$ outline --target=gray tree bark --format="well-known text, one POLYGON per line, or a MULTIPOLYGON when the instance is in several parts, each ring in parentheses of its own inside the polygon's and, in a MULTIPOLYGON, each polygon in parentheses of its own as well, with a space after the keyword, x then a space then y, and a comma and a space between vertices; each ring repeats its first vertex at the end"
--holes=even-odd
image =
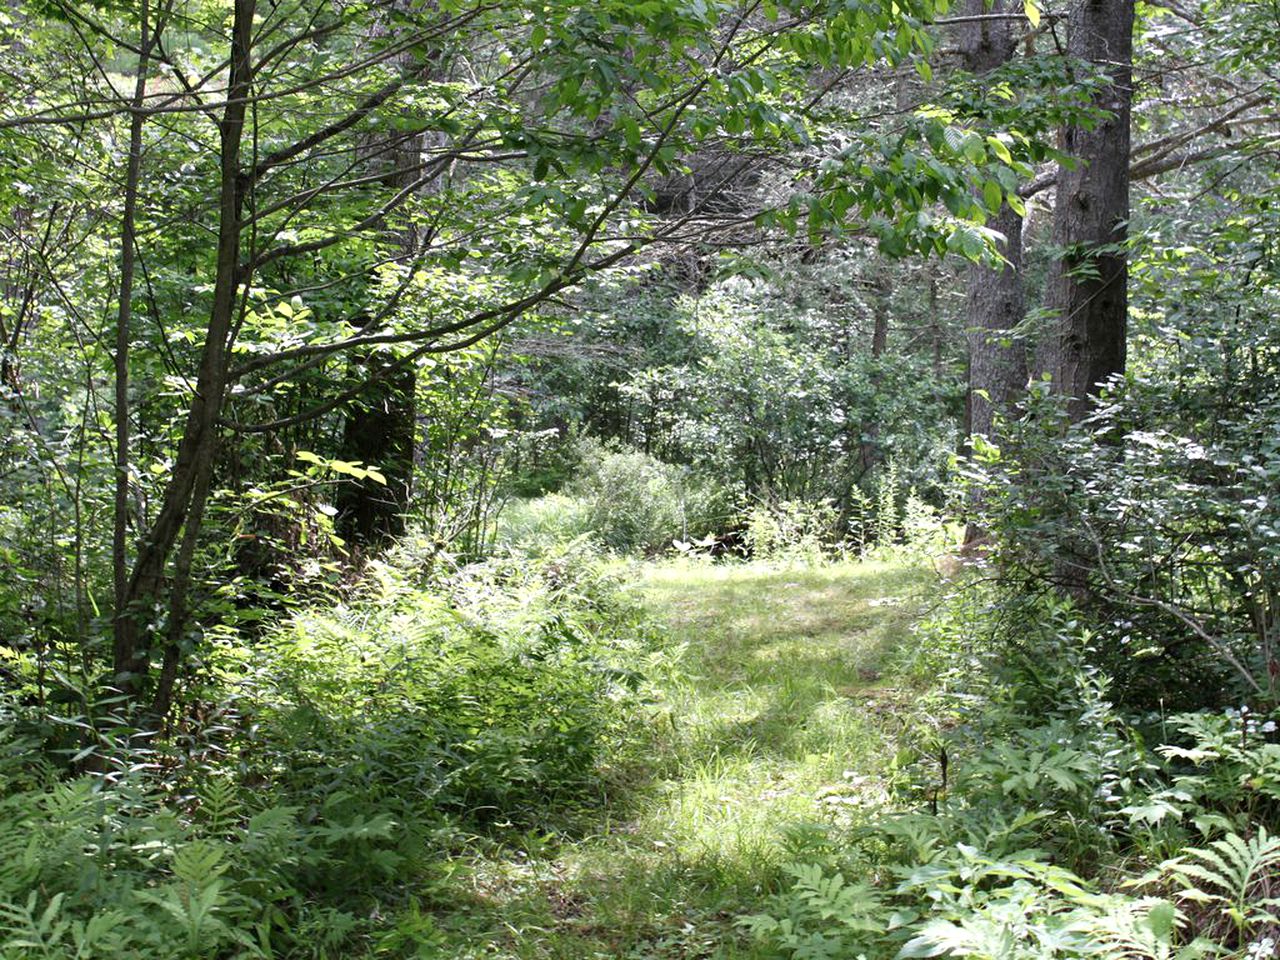
POLYGON ((987 225, 1005 236, 999 250, 1006 262, 997 267, 977 265, 970 268, 967 286, 967 336, 969 352, 969 435, 992 436, 996 412, 1007 413, 1015 407, 1025 391, 1028 375, 1026 343, 1013 332, 1024 316, 1025 300, 1022 272, 1022 217, 1005 205, 987 225))
MULTIPOLYGON (((1005 236, 999 250, 1006 262, 998 266, 973 265, 967 276, 967 336, 969 352, 968 434, 990 436, 997 411, 1010 411, 1024 392, 1027 380, 1026 344, 1011 333, 1024 318, 1025 300, 1022 273, 1022 217, 1005 204, 987 226, 1005 236)), ((957 39, 965 69, 976 74, 988 73, 1009 61, 1017 50, 1016 20, 1006 18, 968 22, 957 27, 957 39)), ((1011 12, 1015 4, 1010 0, 995 0, 989 10, 984 0, 968 0, 961 11, 962 15, 1002 14, 1011 12)))
POLYGON ((1064 129, 1062 148, 1078 162, 1059 169, 1053 235, 1060 257, 1050 272, 1046 304, 1055 314, 1054 327, 1045 346, 1045 367, 1051 374, 1055 390, 1069 398, 1068 409, 1073 421, 1082 418, 1089 409, 1089 397, 1098 384, 1125 370, 1127 329, 1127 228, 1129 201, 1134 0, 1078 0, 1071 8, 1068 24, 1068 55, 1104 70, 1109 80, 1093 101, 1109 115, 1091 128, 1075 126, 1064 129))
MULTIPOLYGON (((966 400, 966 436, 992 436, 997 413, 1006 413, 1014 408, 1025 391, 1028 375, 1026 342, 1012 333, 1025 317, 1025 297, 1023 279, 1023 218, 1006 204, 987 225, 1004 236, 999 251, 1005 262, 997 266, 976 264, 969 269, 967 283, 968 390, 966 400)), ((1010 61, 1017 49, 1016 20, 1005 18, 967 22, 957 28, 957 41, 965 69, 975 74, 985 74, 1010 61)), ((961 12, 965 15, 1000 14, 1010 12, 1015 5, 1011 0, 995 0, 989 11, 984 0, 968 0, 961 12)), ((981 529, 972 521, 966 529, 965 542, 970 543, 981 537, 981 529)), ((970 496, 969 508, 975 513, 980 506, 977 489, 970 496)), ((965 451, 971 453, 971 444, 966 440, 965 451)))

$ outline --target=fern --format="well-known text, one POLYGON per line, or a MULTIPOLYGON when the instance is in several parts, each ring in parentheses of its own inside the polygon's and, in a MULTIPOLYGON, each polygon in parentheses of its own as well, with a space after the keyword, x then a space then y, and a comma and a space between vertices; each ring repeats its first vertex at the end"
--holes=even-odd
POLYGON ((1162 867, 1183 889, 1179 892, 1180 899, 1210 906, 1235 929, 1241 943, 1253 929, 1280 924, 1280 898, 1268 895, 1280 866, 1280 837, 1269 834, 1264 826, 1251 839, 1232 832, 1204 847, 1189 849, 1185 855, 1166 862, 1162 867))
POLYGON ((1185 915, 1167 900, 1151 897, 1132 899, 1121 896, 1095 897, 1089 908, 1078 911, 1072 927, 1094 946, 1102 960, 1194 960, 1219 954, 1221 950, 1209 941, 1197 938, 1189 943, 1180 943, 1180 934, 1187 924, 1185 915))
POLYGON ((114 911, 100 912, 84 922, 65 915, 64 908, 65 896, 61 893, 54 895, 44 907, 40 907, 37 892, 31 891, 23 905, 0 903, 0 955, 9 960, 16 960, 21 957, 56 958, 60 960, 92 960, 122 956, 125 952, 125 940, 121 932, 128 918, 124 914, 114 911))
POLYGON ((239 785, 229 777, 212 777, 203 781, 198 788, 199 810, 207 831, 210 835, 221 836, 227 834, 241 818, 243 811, 243 805, 239 797, 239 785))
POLYGON ((765 914, 746 917, 740 922, 756 939, 770 944, 794 960, 837 960, 858 955, 868 941, 873 941, 886 931, 889 914, 877 889, 863 882, 850 882, 839 872, 827 873, 817 864, 792 865, 788 870, 795 882, 788 894, 777 899, 787 915, 781 919, 765 914))
POLYGON ((40 837, 32 828, 35 810, 29 794, 20 794, 0 801, 0 900, 11 899, 31 889, 39 876, 41 860, 40 853, 40 837))
POLYGON ((261 952, 250 936, 237 925, 238 914, 223 877, 228 868, 223 844, 208 840, 195 840, 179 848, 173 857, 174 882, 156 891, 137 891, 138 901, 160 907, 162 930, 166 919, 177 926, 188 957, 208 956, 219 947, 234 943, 255 956, 261 952))
POLYGON ((43 910, 39 909, 37 892, 31 891, 24 905, 0 904, 0 928, 6 935, 4 946, 6 954, 10 951, 20 951, 31 955, 50 956, 69 932, 71 922, 61 917, 64 894, 55 894, 43 910))

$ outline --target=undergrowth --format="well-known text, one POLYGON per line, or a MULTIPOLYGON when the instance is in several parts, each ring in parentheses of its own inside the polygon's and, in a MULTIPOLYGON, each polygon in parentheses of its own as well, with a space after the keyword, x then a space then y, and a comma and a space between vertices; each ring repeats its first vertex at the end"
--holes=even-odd
MULTIPOLYGON (((589 557, 569 554, 534 562, 514 556, 439 574, 426 584, 407 572, 421 569, 408 545, 388 564, 375 565, 355 595, 335 607, 303 610, 252 647, 225 642, 208 661, 198 698, 200 748, 122 727, 65 767, 28 761, 47 745, 49 721, 14 697, 0 705, 0 951, 4 958, 146 958, 410 956, 433 941, 433 921, 413 905, 439 881, 450 851, 518 831, 570 829, 576 812, 599 804, 618 775, 611 770, 633 736, 628 720, 645 694, 641 665, 660 661, 638 611, 589 557)), ((91 726, 83 716, 56 719, 54 733, 91 726)))
POLYGON ((769 908, 742 921, 772 956, 800 960, 950 956, 1012 960, 1016 958, 1151 958, 1236 957, 1257 960, 1274 954, 1280 934, 1280 754, 1275 718, 1250 709, 1145 717, 1125 715, 1108 699, 1108 677, 1091 662, 1090 646, 1097 641, 1065 601, 1002 594, 998 587, 977 585, 960 592, 919 629, 924 641, 899 661, 903 678, 931 679, 904 735, 886 801, 873 821, 849 833, 826 855, 790 865, 792 884, 769 908))

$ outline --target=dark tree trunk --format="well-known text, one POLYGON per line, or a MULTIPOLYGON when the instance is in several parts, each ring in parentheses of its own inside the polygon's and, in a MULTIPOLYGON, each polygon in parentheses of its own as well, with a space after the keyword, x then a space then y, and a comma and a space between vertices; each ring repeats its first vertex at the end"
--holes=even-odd
POLYGON ((1045 363, 1057 391, 1069 398, 1069 415, 1077 421, 1088 411, 1088 396, 1102 382, 1125 369, 1127 328, 1127 222, 1129 215, 1129 172, 1134 0, 1076 0, 1069 17, 1068 53, 1072 58, 1094 64, 1106 72, 1110 82, 1098 93, 1094 104, 1110 114, 1091 129, 1071 126, 1063 131, 1063 150, 1079 161, 1072 169, 1064 166, 1058 171, 1053 240, 1061 255, 1050 276, 1046 303, 1055 315, 1055 326, 1046 345, 1045 363))
MULTIPOLYGON (((411 366, 405 373, 378 380, 365 390, 348 412, 344 428, 341 458, 375 466, 386 479, 385 485, 368 478, 341 484, 336 500, 338 533, 345 539, 360 546, 376 546, 403 533, 411 486, 415 433, 415 389, 416 371, 411 366)), ((378 376, 380 367, 394 361, 375 357, 367 357, 357 365, 356 375, 363 379, 378 376)))
POLYGON ((874 309, 873 324, 873 332, 871 346, 871 354, 873 358, 881 358, 887 348, 889 331, 889 320, 888 295, 887 290, 883 284, 878 284, 874 309))
MULTIPOLYGON (((1134 0, 1075 0, 1069 16, 1068 54, 1076 61, 1086 61, 1105 72, 1109 81, 1095 96, 1094 105, 1109 114, 1091 129, 1068 127, 1062 133, 1062 149, 1078 161, 1072 169, 1064 165, 1058 171, 1052 242, 1059 253, 1048 280, 1045 305, 1054 313, 1053 327, 1045 344, 1045 368, 1051 373, 1054 390, 1066 399, 1070 420, 1079 422, 1090 410, 1090 397, 1100 383, 1125 370, 1127 331, 1127 222, 1129 215, 1129 178, 1134 0)), ((1055 559, 1054 576, 1061 587, 1081 602, 1090 596, 1089 579, 1097 560, 1086 532, 1066 530, 1055 559)))
POLYGON ((175 546, 186 524, 198 525, 218 442, 218 420, 225 400, 227 371, 227 346, 231 338, 242 279, 239 263, 242 230, 243 174, 240 161, 248 102, 251 96, 252 65, 251 54, 255 0, 234 0, 231 53, 226 104, 219 125, 220 142, 219 227, 213 301, 192 400, 170 478, 154 522, 139 545, 115 625, 113 664, 116 683, 126 694, 135 695, 145 686, 152 653, 144 627, 159 611, 167 588, 166 573, 175 546))
MULTIPOLYGON (((413 483, 416 412, 416 367, 396 373, 388 373, 398 359, 392 354, 369 353, 353 361, 352 376, 372 383, 350 407, 344 424, 340 458, 376 467, 386 480, 385 484, 367 479, 343 483, 336 497, 338 534, 352 544, 373 548, 403 534, 413 483)), ((382 180, 386 187, 406 189, 416 181, 427 139, 421 134, 393 133, 391 142, 382 137, 368 144, 375 163, 382 164, 390 171, 382 180)), ((404 255, 411 258, 418 249, 419 237, 411 224, 400 228, 400 240, 404 255)), ((402 71, 415 71, 414 52, 398 56, 394 62, 402 71)), ((378 22, 373 33, 381 35, 392 29, 389 24, 378 22)), ((393 6, 408 10, 408 4, 398 0, 393 6)))
POLYGON ((1022 4, 1013 0, 993 0, 988 8, 988 0, 966 0, 959 12, 964 18, 973 18, 956 26, 956 40, 965 70, 977 74, 986 73, 999 67, 1011 59, 1017 47, 1017 36, 1014 28, 1017 21, 1007 16, 1021 10, 1022 4))
MULTIPOLYGON (((114 358, 115 444, 112 557, 115 617, 126 616, 129 577, 128 554, 128 528, 130 493, 130 421, 129 384, 133 289, 136 263, 136 213, 141 171, 145 115, 140 111, 146 102, 146 87, 152 41, 150 3, 144 0, 140 9, 140 39, 130 126, 129 153, 126 170, 120 241, 121 259, 114 358)), ((129 658, 129 652, 117 648, 114 659, 118 663, 129 658)), ((118 644, 122 638, 122 631, 117 631, 114 639, 118 644)))

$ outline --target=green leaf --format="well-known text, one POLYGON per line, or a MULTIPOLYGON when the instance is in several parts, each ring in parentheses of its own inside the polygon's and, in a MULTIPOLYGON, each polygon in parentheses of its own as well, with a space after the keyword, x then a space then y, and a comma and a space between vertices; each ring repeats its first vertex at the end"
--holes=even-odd
POLYGON ((993 136, 987 136, 986 142, 990 149, 1001 162, 1008 164, 1013 164, 1013 157, 1007 145, 997 137, 993 136))
POLYGON ((1003 202, 1003 192, 999 184, 992 180, 988 180, 984 183, 983 190, 983 199, 989 211, 996 214, 1000 209, 1003 202))
POLYGON ((1177 911, 1173 904, 1166 901, 1160 901, 1152 906, 1148 914, 1148 924, 1154 935, 1161 941, 1167 941, 1171 936, 1177 916, 1177 911))

